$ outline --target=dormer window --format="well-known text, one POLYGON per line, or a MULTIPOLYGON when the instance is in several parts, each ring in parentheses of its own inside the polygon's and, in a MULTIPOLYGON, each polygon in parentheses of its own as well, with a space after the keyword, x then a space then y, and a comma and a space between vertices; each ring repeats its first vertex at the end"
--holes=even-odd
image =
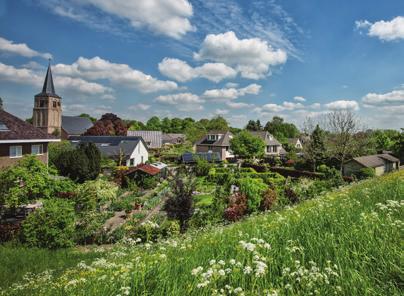
POLYGON ((208 135, 208 140, 215 141, 217 141, 220 137, 222 135, 216 134, 212 134, 208 135))

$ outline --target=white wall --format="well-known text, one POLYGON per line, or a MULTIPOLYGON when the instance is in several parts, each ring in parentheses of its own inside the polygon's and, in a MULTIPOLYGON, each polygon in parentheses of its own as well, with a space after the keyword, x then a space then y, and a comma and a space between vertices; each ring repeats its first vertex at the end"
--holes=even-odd
POLYGON ((142 163, 145 163, 148 159, 148 152, 145 146, 142 141, 139 141, 138 145, 136 146, 126 164, 127 166, 131 166, 130 163, 130 159, 134 159, 134 165, 132 166, 136 166, 142 163), (143 157, 143 162, 142 159, 142 155, 143 157))

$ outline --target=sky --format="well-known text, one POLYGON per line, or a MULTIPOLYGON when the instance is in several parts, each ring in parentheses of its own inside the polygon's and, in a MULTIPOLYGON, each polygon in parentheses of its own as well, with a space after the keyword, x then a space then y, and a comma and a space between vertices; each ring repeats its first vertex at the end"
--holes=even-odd
POLYGON ((85 113, 98 117, 107 112, 113 112, 122 118, 145 121, 153 116, 208 118, 222 114, 234 127, 244 127, 249 119, 259 119, 264 123, 274 116, 280 116, 300 127, 306 117, 316 117, 331 111, 348 109, 356 112, 366 128, 404 128, 404 0, 329 0, 69 0, 0 0, 0 94, 6 110, 22 118, 32 117, 34 95, 40 92, 50 58, 57 95, 62 97, 63 114, 74 115, 85 113))

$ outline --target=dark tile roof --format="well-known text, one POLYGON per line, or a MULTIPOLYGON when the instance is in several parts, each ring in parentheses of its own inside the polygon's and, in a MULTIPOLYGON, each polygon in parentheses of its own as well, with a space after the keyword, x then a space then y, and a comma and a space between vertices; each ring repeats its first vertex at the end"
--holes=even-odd
POLYGON ((35 127, 29 123, 5 111, 0 109, 0 125, 6 127, 6 129, 2 128, 0 131, 0 140, 47 140, 45 139, 53 140, 57 139, 55 136, 49 135, 44 131, 40 129, 35 127))
POLYGON ((43 91, 35 96, 50 96, 60 98, 57 94, 56 94, 52 75, 51 66, 49 63, 48 67, 44 82, 42 90, 43 91))
POLYGON ((129 136, 135 136, 142 137, 143 139, 147 144, 149 148, 153 149, 157 149, 162 147, 162 132, 160 131, 128 131, 127 134, 129 136))
POLYGON ((118 157, 122 154, 126 158, 128 158, 141 140, 147 149, 147 146, 141 137, 112 136, 70 136, 69 139, 73 145, 78 145, 81 143, 94 143, 100 151, 102 155, 110 157, 118 157))
POLYGON ((387 154, 378 154, 374 155, 370 155, 366 156, 356 157, 349 161, 354 161, 360 164, 365 167, 369 167, 373 168, 377 167, 382 166, 384 165, 385 161, 390 162, 399 162, 399 159, 396 158, 391 155, 387 154))
POLYGON ((62 129, 69 135, 80 135, 87 131, 89 128, 93 126, 93 124, 90 119, 86 117, 72 116, 62 116, 62 129))
POLYGON ((232 137, 233 136, 231 132, 227 131, 209 131, 203 138, 196 143, 196 145, 203 145, 216 146, 225 147, 230 146, 230 141, 232 137), (214 135, 216 134, 221 134, 222 136, 217 140, 210 140, 208 139, 208 135, 214 135))

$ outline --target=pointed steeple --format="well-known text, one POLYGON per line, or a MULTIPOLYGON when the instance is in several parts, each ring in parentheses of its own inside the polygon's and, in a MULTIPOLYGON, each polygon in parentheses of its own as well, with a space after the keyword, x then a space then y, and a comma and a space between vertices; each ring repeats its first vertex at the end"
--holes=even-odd
POLYGON ((52 96, 57 96, 55 92, 55 91, 52 74, 50 60, 49 61, 48 68, 42 90, 42 93, 45 94, 52 96))

